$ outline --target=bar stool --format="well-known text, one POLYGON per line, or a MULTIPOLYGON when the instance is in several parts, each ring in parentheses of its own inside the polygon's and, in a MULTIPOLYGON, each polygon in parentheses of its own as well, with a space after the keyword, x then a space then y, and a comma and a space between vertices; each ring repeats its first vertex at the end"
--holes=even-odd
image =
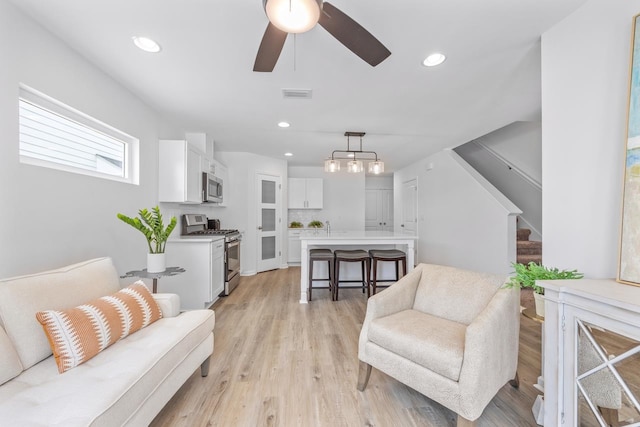
POLYGON ((334 253, 329 249, 311 249, 309 252, 309 277, 308 300, 311 301, 312 297, 313 281, 329 281, 329 287, 324 287, 317 286, 316 289, 329 289, 333 300, 333 285, 334 253), (314 261, 323 261, 328 262, 328 278, 313 278, 314 261))
MULTIPOLYGON (((399 263, 401 260, 403 267, 403 276, 407 274, 406 259, 406 253, 400 250, 394 249, 385 250, 381 249, 372 249, 368 251, 372 261, 373 279, 372 277, 371 283, 373 290, 373 295, 375 295, 377 290, 377 282, 397 282, 401 276, 399 276, 399 263), (391 261, 395 262, 395 280, 377 280, 377 270, 378 262, 389 262, 391 261)), ((389 286, 380 286, 385 288, 389 286)))
POLYGON ((335 250, 335 263, 334 286, 334 300, 338 301, 338 290, 340 282, 347 283, 361 283, 361 286, 347 286, 343 288, 362 288, 363 294, 366 289, 368 297, 370 294, 369 288, 370 272, 370 258, 368 252, 364 250, 335 250), (339 280, 340 266, 340 262, 360 262, 362 269, 362 280, 339 280))

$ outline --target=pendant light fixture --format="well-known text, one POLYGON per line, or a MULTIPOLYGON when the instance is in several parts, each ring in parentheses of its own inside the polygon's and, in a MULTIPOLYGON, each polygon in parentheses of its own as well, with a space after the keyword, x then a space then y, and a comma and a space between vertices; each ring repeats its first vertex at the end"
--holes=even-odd
POLYGON ((377 153, 373 151, 362 151, 362 139, 366 132, 352 132, 348 131, 344 134, 347 138, 347 150, 334 150, 329 159, 325 160, 325 172, 336 172, 340 170, 340 160, 348 160, 346 164, 347 172, 352 173, 359 173, 364 170, 363 163, 363 159, 366 160, 368 156, 371 161, 368 164, 368 173, 375 174, 380 174, 384 172, 384 162, 378 159, 377 153), (359 149, 352 149, 350 146, 350 137, 359 137, 359 149), (336 153, 346 153, 346 156, 336 156, 336 153), (374 158, 371 159, 372 154, 374 158))

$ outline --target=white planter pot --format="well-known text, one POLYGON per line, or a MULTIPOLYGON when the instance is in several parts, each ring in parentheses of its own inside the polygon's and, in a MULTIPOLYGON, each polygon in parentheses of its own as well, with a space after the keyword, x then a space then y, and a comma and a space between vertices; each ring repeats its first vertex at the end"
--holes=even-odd
POLYGON ((166 271, 165 253, 147 253, 147 271, 150 273, 157 273, 166 271))
POLYGON ((544 295, 540 294, 534 292, 534 297, 536 312, 537 316, 544 317, 545 313, 544 308, 544 295))

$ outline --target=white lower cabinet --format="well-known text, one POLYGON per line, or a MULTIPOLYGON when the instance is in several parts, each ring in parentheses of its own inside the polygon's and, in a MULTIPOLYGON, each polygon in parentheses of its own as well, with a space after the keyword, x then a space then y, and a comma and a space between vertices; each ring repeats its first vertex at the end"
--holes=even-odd
POLYGON ((175 276, 164 277, 158 280, 158 293, 175 293, 179 295, 181 300, 181 309, 196 309, 207 308, 217 300, 219 295, 224 289, 224 237, 218 239, 204 238, 193 238, 168 241, 165 249, 167 267, 184 267, 185 272, 175 276))
POLYGON ((288 236, 288 263, 301 263, 301 243, 300 238, 301 230, 289 229, 288 236))

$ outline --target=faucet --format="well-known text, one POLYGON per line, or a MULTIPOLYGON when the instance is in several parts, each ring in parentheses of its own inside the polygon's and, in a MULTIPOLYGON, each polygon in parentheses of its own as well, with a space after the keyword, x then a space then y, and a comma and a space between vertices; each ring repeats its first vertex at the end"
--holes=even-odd
POLYGON ((326 221, 326 225, 327 235, 329 235, 331 230, 330 229, 330 222, 328 221, 326 221))

